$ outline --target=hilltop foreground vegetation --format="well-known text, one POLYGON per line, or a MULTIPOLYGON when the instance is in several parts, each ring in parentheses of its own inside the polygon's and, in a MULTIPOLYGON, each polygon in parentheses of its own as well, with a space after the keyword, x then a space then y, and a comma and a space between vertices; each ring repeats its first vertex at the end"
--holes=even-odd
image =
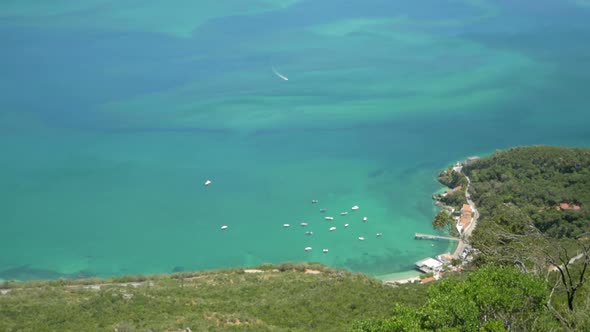
POLYGON ((425 302, 427 285, 400 286, 396 288, 386 286, 380 281, 362 274, 355 274, 315 264, 283 264, 276 266, 268 265, 257 268, 264 272, 246 273, 241 269, 176 274, 147 277, 130 277, 111 280, 33 282, 12 284, 10 293, 0 296, 0 331, 141 331, 183 331, 187 327, 194 331, 347 331, 355 320, 366 318, 385 318, 390 315, 393 305, 398 302, 419 305, 425 302), (120 284, 124 281, 139 281, 139 284, 120 284))
POLYGON ((476 249, 474 259, 464 273, 445 276, 442 281, 427 285, 413 284, 392 287, 370 277, 314 264, 265 265, 249 273, 242 269, 166 275, 84 280, 68 280, 0 284, 0 325, 1 331, 182 331, 188 326, 193 331, 343 331, 363 332, 406 331, 590 331, 590 287, 586 281, 590 271, 590 150, 539 146, 518 148, 502 151, 465 166, 462 171, 468 178, 446 171, 442 180, 452 187, 468 188, 481 215, 469 243, 476 249))

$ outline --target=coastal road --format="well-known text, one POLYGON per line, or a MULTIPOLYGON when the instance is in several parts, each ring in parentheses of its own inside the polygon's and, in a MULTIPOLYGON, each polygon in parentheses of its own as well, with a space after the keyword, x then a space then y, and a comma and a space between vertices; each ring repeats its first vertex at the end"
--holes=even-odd
MULTIPOLYGON (((572 258, 568 261, 568 265, 571 264, 572 264, 577 260, 586 256, 588 254, 586 253, 580 253, 572 258)), ((549 268, 549 271, 558 271, 558 267, 553 265, 552 264, 549 268)), ((565 266, 565 264, 563 264, 559 266, 559 269, 563 269, 565 266)))
POLYGON ((469 204, 473 212, 472 221, 466 229, 464 229, 463 233, 455 251, 453 254, 453 258, 458 258, 463 251, 467 243, 466 242, 470 237, 477 224, 479 213, 475 205, 472 200, 469 192, 469 188, 471 183, 469 178, 464 174, 469 184, 466 186, 465 195, 467 203, 469 204))
POLYGON ((478 220, 479 214, 478 210, 477 210, 475 205, 471 198, 469 191, 470 183, 470 178, 465 175, 466 178, 468 182, 466 189, 465 195, 467 203, 470 205, 471 209, 473 212, 472 221, 469 226, 464 230, 464 234, 466 238, 470 237, 472 232, 475 228, 478 220))

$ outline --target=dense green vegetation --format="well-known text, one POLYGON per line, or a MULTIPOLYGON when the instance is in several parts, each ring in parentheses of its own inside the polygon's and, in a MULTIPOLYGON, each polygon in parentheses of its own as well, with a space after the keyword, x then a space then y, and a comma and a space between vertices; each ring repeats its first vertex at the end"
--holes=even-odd
POLYGON ((590 155, 590 149, 583 149, 536 146, 515 148, 505 151, 500 151, 488 157, 464 167, 464 171, 472 181, 470 191, 482 218, 488 224, 494 223, 513 233, 525 233, 530 224, 546 235, 552 238, 576 238, 590 230, 590 155), (559 203, 566 203, 580 206, 580 210, 559 210, 559 203))
POLYGON ((429 289, 427 303, 419 308, 414 308, 402 305, 396 304, 393 317, 385 320, 368 320, 356 322, 352 329, 353 332, 406 331, 476 331, 480 329, 487 331, 524 330, 532 330, 541 327, 546 323, 538 318, 549 295, 549 291, 544 280, 532 275, 522 273, 513 268, 489 266, 470 274, 465 281, 459 281, 454 278, 446 279, 429 289))
POLYGON ((244 273, 242 269, 196 273, 186 273, 139 278, 144 282, 136 287, 110 283, 110 280, 102 280, 101 290, 82 287, 89 282, 81 281, 67 281, 68 285, 60 285, 59 281, 13 284, 9 294, 0 295, 0 331, 113 331, 117 328, 121 331, 177 331, 189 327, 194 331, 347 331, 355 320, 372 318, 376 319, 390 317, 394 303, 407 303, 418 306, 425 302, 427 285, 386 286, 380 281, 361 274, 355 274, 318 265, 298 264, 285 264, 278 266, 267 266, 259 267, 264 273, 244 273), (305 274, 305 268, 322 272, 318 274, 305 274))
POLYGON ((464 174, 452 171, 452 167, 450 167, 438 174, 438 178, 439 182, 445 185, 450 188, 455 188, 459 186, 463 187, 467 187, 468 181, 464 174))
POLYGON ((463 204, 467 203, 465 195, 465 188, 458 190, 445 196, 441 196, 439 200, 445 205, 448 206, 452 207, 456 210, 460 210, 463 205, 463 204))
POLYGON ((441 230, 456 235, 455 233, 457 232, 455 226, 455 222, 452 217, 448 211, 440 211, 435 217, 433 220, 432 225, 434 229, 441 230))
POLYGON ((467 203, 465 196, 465 192, 468 182, 468 181, 464 174, 453 171, 451 167, 439 173, 438 177, 438 181, 450 188, 456 188, 461 187, 457 190, 444 196, 439 195, 437 199, 441 202, 447 206, 453 207, 456 210, 460 210, 463 204, 467 203))

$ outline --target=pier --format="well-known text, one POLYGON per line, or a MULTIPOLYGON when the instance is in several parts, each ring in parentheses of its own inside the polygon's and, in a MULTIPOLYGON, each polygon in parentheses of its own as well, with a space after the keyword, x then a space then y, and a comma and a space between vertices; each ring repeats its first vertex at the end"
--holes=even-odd
POLYGON ((432 235, 420 233, 415 233, 415 238, 417 239, 436 240, 445 240, 456 241, 460 241, 460 239, 455 237, 448 236, 432 235))

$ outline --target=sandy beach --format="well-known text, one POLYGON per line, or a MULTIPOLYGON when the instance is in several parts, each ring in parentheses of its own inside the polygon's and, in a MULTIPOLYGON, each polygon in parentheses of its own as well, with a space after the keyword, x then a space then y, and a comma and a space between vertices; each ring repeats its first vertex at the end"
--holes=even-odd
POLYGON ((416 271, 406 271, 404 272, 395 273, 379 276, 376 277, 376 278, 387 284, 403 284, 415 282, 420 280, 420 272, 416 271))

